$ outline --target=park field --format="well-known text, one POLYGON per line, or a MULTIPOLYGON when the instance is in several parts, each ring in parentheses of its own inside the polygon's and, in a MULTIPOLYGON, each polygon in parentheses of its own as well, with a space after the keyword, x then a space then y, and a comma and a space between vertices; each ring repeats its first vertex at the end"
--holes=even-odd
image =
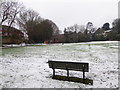
MULTIPOLYGON (((42 44, 38 44, 21 47, 11 48, 7 48, 1 49, 0 60, 0 88, 117 88, 118 86, 118 54, 120 46, 119 47, 118 41, 100 41, 98 42, 75 43, 65 43, 64 45, 60 44, 47 44, 49 45, 42 44), (94 80, 93 81, 93 85, 88 85, 80 83, 65 81, 56 80, 52 79, 52 76, 53 72, 51 68, 49 68, 48 64, 48 60, 68 61, 83 62, 88 62, 89 64, 89 72, 86 72, 86 78, 94 80)), ((70 76, 73 77, 78 77, 82 78, 82 72, 76 71, 70 71, 70 76)), ((66 71, 64 70, 56 70, 56 74, 59 75, 66 75, 66 71)))

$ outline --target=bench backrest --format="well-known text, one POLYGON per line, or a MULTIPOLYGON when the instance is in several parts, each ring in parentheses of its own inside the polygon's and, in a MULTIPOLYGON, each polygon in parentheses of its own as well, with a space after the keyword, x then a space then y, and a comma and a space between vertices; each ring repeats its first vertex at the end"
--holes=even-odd
POLYGON ((84 68, 84 72, 89 72, 89 63, 85 63, 81 62, 83 63, 79 62, 71 62, 57 61, 48 61, 49 65, 50 68, 57 69, 61 69, 68 70, 66 69, 70 70, 81 71, 83 71, 83 67, 84 68))

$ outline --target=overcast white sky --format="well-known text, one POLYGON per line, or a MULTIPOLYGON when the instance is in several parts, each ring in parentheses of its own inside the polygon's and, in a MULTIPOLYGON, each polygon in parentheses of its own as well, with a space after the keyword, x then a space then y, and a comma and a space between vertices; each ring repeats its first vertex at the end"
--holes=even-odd
POLYGON ((18 0, 21 2, 28 8, 32 9, 38 12, 42 18, 49 19, 56 23, 60 30, 64 30, 64 28, 75 24, 84 25, 86 25, 88 21, 93 22, 93 25, 97 27, 101 27, 105 22, 109 22, 111 24, 113 20, 117 18, 118 16, 118 1, 120 1, 120 0, 18 0))

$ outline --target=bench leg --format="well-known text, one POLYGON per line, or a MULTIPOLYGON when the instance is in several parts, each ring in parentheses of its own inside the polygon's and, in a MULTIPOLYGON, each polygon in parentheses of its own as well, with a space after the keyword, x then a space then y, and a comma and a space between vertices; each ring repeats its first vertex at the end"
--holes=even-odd
POLYGON ((69 76, 69 70, 67 70, 67 79, 69 76))
POLYGON ((53 79, 55 75, 55 69, 53 69, 53 79))
POLYGON ((83 70, 83 80, 85 80, 85 72, 83 70))
POLYGON ((85 80, 85 68, 83 64, 83 80, 85 80))

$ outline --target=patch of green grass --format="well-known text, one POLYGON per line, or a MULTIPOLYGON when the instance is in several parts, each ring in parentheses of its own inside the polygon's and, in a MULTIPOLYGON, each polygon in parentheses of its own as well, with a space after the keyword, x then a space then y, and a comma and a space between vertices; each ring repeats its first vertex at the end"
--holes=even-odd
POLYGON ((13 48, 6 48, 2 49, 2 56, 10 54, 11 55, 16 55, 23 54, 25 51, 25 47, 17 47, 13 48))

